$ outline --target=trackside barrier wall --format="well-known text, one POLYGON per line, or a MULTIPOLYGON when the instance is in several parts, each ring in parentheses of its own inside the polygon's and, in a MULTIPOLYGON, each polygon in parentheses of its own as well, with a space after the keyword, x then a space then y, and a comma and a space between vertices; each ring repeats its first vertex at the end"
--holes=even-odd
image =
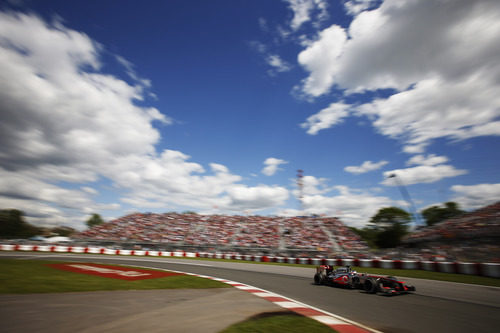
POLYGON ((317 266, 318 265, 346 266, 347 265, 365 268, 410 269, 432 271, 447 273, 453 273, 485 276, 489 277, 500 278, 500 263, 475 263, 453 262, 415 261, 388 260, 366 259, 337 259, 303 258, 263 256, 249 255, 199 252, 185 252, 181 251, 171 252, 136 250, 128 250, 91 247, 77 247, 54 245, 0 244, 0 251, 28 251, 45 252, 68 253, 81 253, 111 255, 173 257, 206 258, 229 259, 262 262, 271 262, 301 264, 317 266))

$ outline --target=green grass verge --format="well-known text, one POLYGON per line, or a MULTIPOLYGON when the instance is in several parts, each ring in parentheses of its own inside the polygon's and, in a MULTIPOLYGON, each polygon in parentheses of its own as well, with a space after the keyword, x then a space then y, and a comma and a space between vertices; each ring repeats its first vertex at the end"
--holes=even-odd
POLYGON ((130 281, 109 278, 97 276, 64 271, 49 267, 44 265, 52 263, 61 263, 54 261, 0 259, 0 293, 20 294, 31 293, 76 292, 106 290, 134 290, 196 288, 230 288, 231 286, 218 281, 187 275, 179 275, 153 279, 130 281))
POLYGON ((336 331, 325 325, 314 320, 289 311, 284 312, 273 312, 260 314, 242 322, 235 324, 220 332, 221 333, 279 333, 283 332, 292 333, 302 333, 306 332, 325 333, 331 333, 336 331))

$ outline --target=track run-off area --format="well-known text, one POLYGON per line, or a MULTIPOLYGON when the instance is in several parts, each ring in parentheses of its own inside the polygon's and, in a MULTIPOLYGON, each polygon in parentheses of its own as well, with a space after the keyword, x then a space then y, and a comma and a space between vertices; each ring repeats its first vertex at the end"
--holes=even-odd
POLYGON ((172 270, 210 276, 235 281, 269 291, 361 324, 376 331, 389 332, 497 332, 500 326, 500 288, 411 278, 401 278, 416 287, 416 293, 389 297, 385 296, 368 294, 363 291, 313 285, 314 267, 308 268, 278 265, 265 265, 250 263, 243 263, 167 258, 133 257, 124 257, 108 255, 40 253, 0 252, 0 257, 37 260, 36 259, 125 265, 172 270))

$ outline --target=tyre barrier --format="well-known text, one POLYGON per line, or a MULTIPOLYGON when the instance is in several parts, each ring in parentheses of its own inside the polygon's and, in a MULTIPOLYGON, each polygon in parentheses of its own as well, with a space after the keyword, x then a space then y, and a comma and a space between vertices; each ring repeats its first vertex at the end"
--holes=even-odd
POLYGON ((353 266, 365 268, 409 269, 473 275, 500 278, 500 263, 483 263, 449 262, 389 260, 367 259, 339 259, 305 258, 281 257, 250 255, 217 253, 175 251, 171 252, 165 251, 112 249, 108 248, 67 246, 59 245, 38 245, 16 244, 0 244, 0 251, 26 251, 45 252, 68 253, 80 253, 112 255, 152 256, 159 257, 211 258, 233 260, 298 264, 302 264, 316 266, 321 265, 344 266, 353 266))

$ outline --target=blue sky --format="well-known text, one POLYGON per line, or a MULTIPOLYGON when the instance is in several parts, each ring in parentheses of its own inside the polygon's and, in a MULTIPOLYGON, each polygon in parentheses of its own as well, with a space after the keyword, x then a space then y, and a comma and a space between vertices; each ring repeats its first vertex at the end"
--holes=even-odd
POLYGON ((381 207, 398 206, 409 210, 391 174, 395 174, 410 194, 417 210, 452 200, 468 211, 500 200, 499 152, 500 142, 500 4, 496 1, 395 0, 379 1, 269 0, 251 1, 46 1, 3 1, 0 6, 0 140, 0 207, 22 209, 31 223, 48 226, 67 225, 81 230, 90 213, 100 213, 106 220, 135 211, 167 212, 192 210, 200 213, 281 215, 318 214, 340 217, 347 225, 363 227, 381 207), (304 169, 303 206, 298 200, 297 169, 304 169))

